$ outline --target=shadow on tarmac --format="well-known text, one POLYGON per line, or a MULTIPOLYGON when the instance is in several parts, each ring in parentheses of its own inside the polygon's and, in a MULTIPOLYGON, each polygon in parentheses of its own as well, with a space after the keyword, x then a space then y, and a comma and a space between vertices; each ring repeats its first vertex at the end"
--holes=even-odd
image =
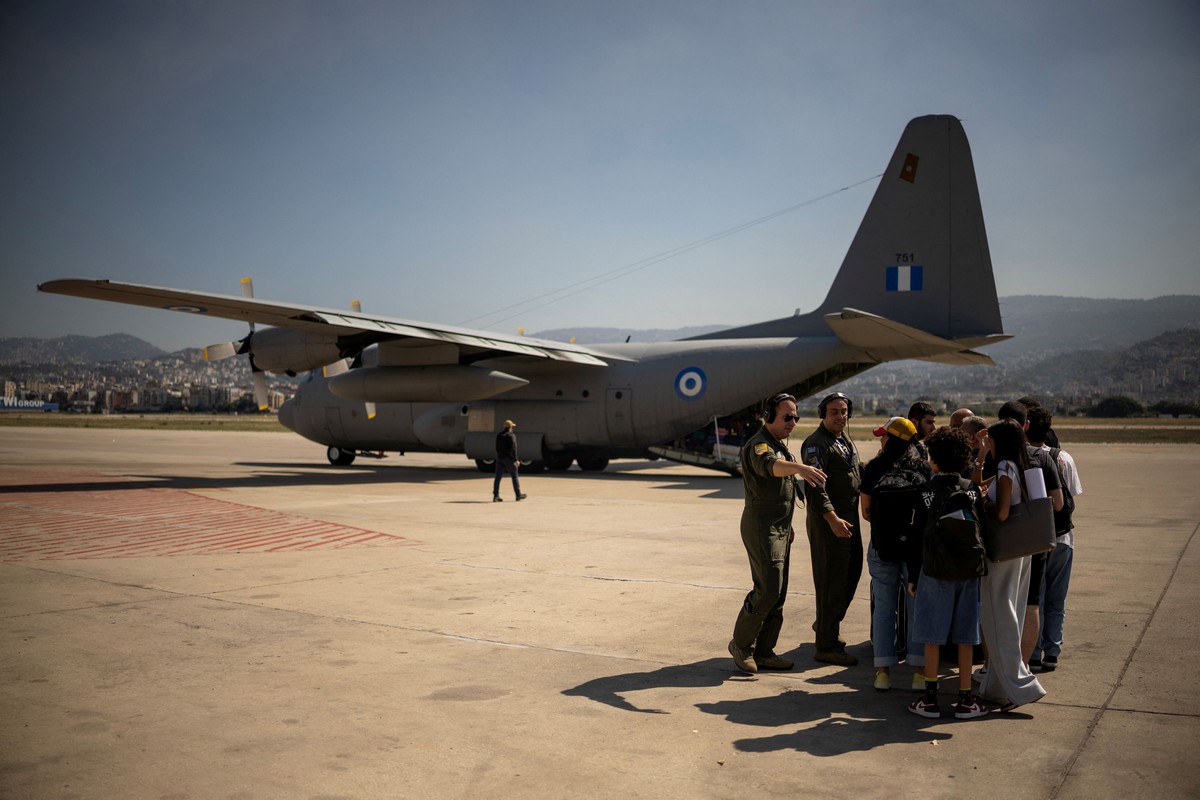
MULTIPOLYGON (((59 482, 31 482, 0 485, 0 494, 24 493, 112 491, 155 488, 186 490, 202 490, 304 486, 352 487, 379 484, 399 485, 457 481, 490 482, 493 478, 492 473, 482 473, 472 465, 455 468, 443 468, 397 464, 367 464, 348 467, 323 466, 299 467, 292 463, 250 462, 233 462, 231 466, 273 471, 235 477, 117 475, 59 482)), ((716 499, 741 498, 742 483, 723 476, 670 476, 643 471, 623 471, 618 468, 606 473, 574 471, 521 475, 532 484, 542 479, 593 480, 669 483, 659 489, 694 491, 712 487, 699 496, 716 499)))
MULTIPOLYGON (((640 706, 628 696, 636 692, 659 689, 715 689, 729 682, 754 682, 777 675, 787 680, 777 695, 697 704, 698 710, 740 725, 769 728, 805 725, 802 729, 734 740, 732 744, 739 751, 753 753, 793 750, 819 757, 832 757, 893 744, 935 743, 953 738, 953 734, 930 728, 947 724, 986 724, 1003 719, 1019 719, 1026 715, 993 712, 983 719, 955 721, 950 709, 955 699, 954 692, 943 691, 939 698, 944 712, 940 719, 926 719, 908 713, 907 705, 917 693, 901 690, 878 692, 871 685, 852 686, 845 683, 846 671, 805 679, 805 683, 841 687, 842 691, 810 693, 794 677, 797 671, 772 673, 765 676, 746 676, 732 669, 727 658, 713 658, 698 662, 597 678, 563 691, 563 695, 581 697, 624 711, 648 714, 668 714, 662 709, 640 706)), ((811 660, 811 653, 803 649, 788 656, 797 658, 797 670, 811 660)), ((814 662, 810 669, 826 669, 814 662)))

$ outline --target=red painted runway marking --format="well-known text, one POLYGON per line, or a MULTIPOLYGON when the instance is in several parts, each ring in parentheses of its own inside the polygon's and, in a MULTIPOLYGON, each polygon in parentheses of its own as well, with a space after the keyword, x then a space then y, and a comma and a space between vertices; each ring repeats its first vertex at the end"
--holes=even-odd
POLYGON ((95 475, 27 472, 19 475, 0 473, 0 486, 14 489, 0 493, 0 562, 35 560, 226 554, 230 553, 308 551, 363 546, 411 544, 405 537, 232 503, 176 489, 128 487, 123 479, 95 475), (62 491, 37 490, 48 485, 67 487, 62 491))

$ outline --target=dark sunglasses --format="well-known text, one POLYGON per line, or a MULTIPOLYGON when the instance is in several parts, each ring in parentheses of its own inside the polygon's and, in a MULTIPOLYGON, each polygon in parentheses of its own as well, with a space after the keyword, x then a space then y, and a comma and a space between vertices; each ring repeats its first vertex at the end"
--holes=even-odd
POLYGON ((786 414, 783 418, 785 422, 798 422, 801 418, 797 415, 793 414, 786 414))

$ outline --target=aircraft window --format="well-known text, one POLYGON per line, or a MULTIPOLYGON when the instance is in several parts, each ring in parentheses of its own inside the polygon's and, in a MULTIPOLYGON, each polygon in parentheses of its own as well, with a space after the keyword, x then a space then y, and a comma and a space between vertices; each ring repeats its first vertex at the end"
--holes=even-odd
POLYGON ((623 398, 623 393, 619 391, 615 393, 615 399, 619 400, 623 398))
POLYGON ((562 397, 564 392, 560 389, 556 391, 555 396, 558 397, 562 397))
POLYGON ((583 390, 582 393, 582 397, 584 398, 588 398, 589 396, 589 391, 587 390, 583 390))

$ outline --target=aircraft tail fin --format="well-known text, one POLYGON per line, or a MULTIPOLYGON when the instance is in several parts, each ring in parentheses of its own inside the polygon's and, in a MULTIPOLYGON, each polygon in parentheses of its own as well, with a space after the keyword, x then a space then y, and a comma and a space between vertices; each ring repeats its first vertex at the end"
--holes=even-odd
POLYGON ((828 335, 825 316, 848 308, 885 318, 947 340, 991 336, 1003 330, 983 216, 970 149, 960 121, 949 115, 917 117, 908 123, 825 300, 814 312, 717 332, 696 338, 732 338, 828 335))

